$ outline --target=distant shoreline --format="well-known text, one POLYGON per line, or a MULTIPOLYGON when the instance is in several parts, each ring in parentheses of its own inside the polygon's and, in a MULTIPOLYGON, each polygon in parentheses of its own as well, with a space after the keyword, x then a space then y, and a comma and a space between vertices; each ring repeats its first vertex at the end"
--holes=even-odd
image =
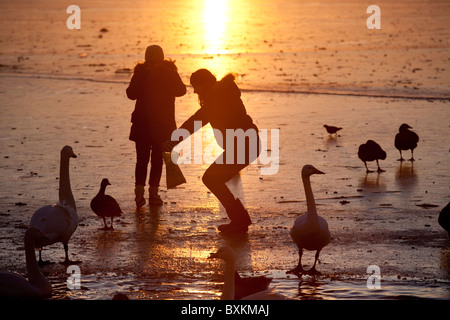
MULTIPOLYGON (((450 101, 450 95, 437 95, 417 94, 417 95, 405 93, 385 93, 385 94, 368 90, 363 91, 347 89, 338 90, 336 89, 331 90, 314 88, 315 89, 297 89, 299 90, 291 89, 276 89, 254 88, 248 88, 242 87, 241 92, 258 92, 269 93, 292 94, 309 94, 326 95, 349 96, 363 97, 380 98, 405 99, 417 100, 440 101, 450 101)), ((103 83, 128 84, 130 80, 95 79, 97 78, 68 75, 58 75, 34 73, 22 73, 16 72, 14 73, 0 72, 0 78, 19 78, 42 79, 56 80, 73 81, 85 81, 103 83)), ((186 87, 191 87, 188 83, 186 87)))

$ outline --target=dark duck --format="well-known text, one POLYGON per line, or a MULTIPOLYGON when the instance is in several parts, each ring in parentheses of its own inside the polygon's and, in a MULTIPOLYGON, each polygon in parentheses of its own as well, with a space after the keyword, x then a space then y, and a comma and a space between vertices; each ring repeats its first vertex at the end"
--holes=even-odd
POLYGON ((104 223, 104 227, 99 230, 113 230, 113 218, 118 217, 123 213, 117 201, 111 196, 105 194, 105 190, 108 185, 111 185, 108 179, 104 178, 101 182, 100 189, 96 196, 92 199, 90 204, 91 208, 95 214, 102 218, 104 223), (111 225, 108 227, 106 223, 106 219, 107 217, 111 218, 111 225))
POLYGON ((331 126, 324 124, 323 128, 324 126, 326 130, 330 135, 334 134, 337 135, 337 132, 343 128, 341 127, 331 126))
POLYGON ((415 132, 408 130, 413 128, 408 125, 409 124, 403 123, 399 128, 399 132, 396 134, 394 143, 395 147, 399 150, 400 154, 400 159, 397 160, 400 161, 404 161, 403 157, 402 156, 402 150, 411 150, 411 156, 410 161, 415 161, 413 154, 414 149, 416 148, 419 140, 419 137, 415 132))
POLYGON ((386 158, 386 153, 381 147, 379 144, 372 140, 368 140, 365 144, 361 144, 359 147, 358 152, 358 156, 364 163, 366 168, 366 172, 374 172, 370 170, 369 171, 367 164, 367 162, 374 161, 376 161, 378 168, 377 172, 383 172, 385 171, 381 169, 379 164, 379 160, 385 160, 386 158))

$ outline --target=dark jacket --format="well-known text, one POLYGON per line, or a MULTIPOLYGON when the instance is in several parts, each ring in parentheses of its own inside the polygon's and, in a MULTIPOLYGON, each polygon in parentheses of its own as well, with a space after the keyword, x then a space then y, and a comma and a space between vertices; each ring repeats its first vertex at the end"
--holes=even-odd
POLYGON ((187 130, 192 134, 194 131, 194 121, 202 121, 203 126, 210 122, 211 127, 220 131, 223 139, 223 144, 221 139, 215 139, 224 150, 226 147, 226 129, 242 129, 246 131, 251 128, 256 130, 258 134, 258 130, 252 119, 247 113, 244 105, 241 99, 241 92, 234 81, 234 76, 229 74, 215 84, 210 94, 204 98, 201 108, 179 127, 187 130))
POLYGON ((176 129, 175 114, 175 97, 183 96, 186 92, 186 86, 182 81, 173 62, 169 61, 164 61, 157 64, 142 63, 136 65, 133 76, 127 89, 126 88, 127 97, 132 100, 136 100, 135 108, 132 114, 131 120, 132 124, 129 139, 133 141, 145 141, 151 143, 160 143, 171 138, 172 131, 176 129))

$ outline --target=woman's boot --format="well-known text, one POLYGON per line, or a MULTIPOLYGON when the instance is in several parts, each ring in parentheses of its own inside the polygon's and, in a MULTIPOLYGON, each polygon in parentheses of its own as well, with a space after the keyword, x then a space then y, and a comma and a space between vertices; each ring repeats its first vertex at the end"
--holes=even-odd
POLYGON ((149 204, 152 205, 156 206, 164 204, 161 198, 158 193, 158 187, 152 186, 150 186, 149 191, 149 204))
POLYGON ((218 230, 225 233, 237 234, 241 233, 245 233, 248 231, 248 227, 252 224, 250 217, 247 210, 244 207, 240 200, 236 199, 233 207, 227 210, 227 214, 231 221, 229 224, 219 225, 218 230))
POLYGON ((135 198, 136 208, 138 209, 145 205, 146 202, 144 196, 144 186, 142 185, 135 185, 135 198))

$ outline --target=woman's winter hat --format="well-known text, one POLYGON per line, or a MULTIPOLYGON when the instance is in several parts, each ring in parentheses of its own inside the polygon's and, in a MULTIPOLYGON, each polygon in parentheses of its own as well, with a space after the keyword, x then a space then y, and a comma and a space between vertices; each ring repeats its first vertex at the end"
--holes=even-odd
POLYGON ((156 45, 151 45, 146 48, 145 57, 146 62, 162 62, 164 59, 164 55, 163 50, 160 46, 156 45))

